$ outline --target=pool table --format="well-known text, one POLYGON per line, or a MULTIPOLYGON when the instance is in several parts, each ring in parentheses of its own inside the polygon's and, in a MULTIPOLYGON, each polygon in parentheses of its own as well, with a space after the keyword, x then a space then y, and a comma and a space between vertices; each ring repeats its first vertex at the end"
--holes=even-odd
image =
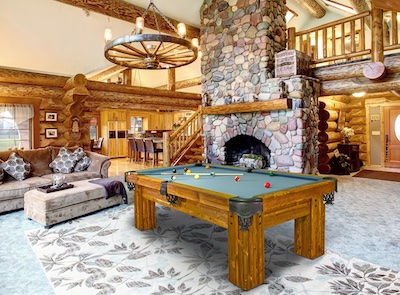
POLYGON ((202 164, 191 164, 179 166, 157 168, 126 172, 125 180, 134 187, 134 213, 135 227, 141 230, 148 230, 156 227, 156 215, 155 202, 218 225, 228 229, 228 254, 229 280, 244 290, 248 290, 264 283, 264 229, 294 219, 295 223, 294 240, 294 250, 296 254, 312 259, 324 255, 325 229, 325 203, 332 203, 334 192, 338 186, 335 178, 301 174, 220 165, 202 164))

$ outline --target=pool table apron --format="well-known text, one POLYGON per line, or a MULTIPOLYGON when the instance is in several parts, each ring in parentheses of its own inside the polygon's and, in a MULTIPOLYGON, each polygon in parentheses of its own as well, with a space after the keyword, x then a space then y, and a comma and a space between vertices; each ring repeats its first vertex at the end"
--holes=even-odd
POLYGON ((294 252, 306 258, 313 259, 324 254, 325 244, 325 212, 324 195, 332 193, 335 189, 335 183, 331 181, 320 181, 264 195, 255 202, 251 199, 244 202, 245 204, 235 204, 231 195, 211 191, 179 183, 168 182, 168 198, 160 193, 160 188, 165 180, 143 175, 132 174, 127 176, 127 181, 135 184, 134 202, 135 227, 141 230, 156 228, 156 211, 155 202, 228 229, 228 256, 229 280, 246 291, 264 283, 264 229, 294 219, 295 223, 294 240, 294 252))

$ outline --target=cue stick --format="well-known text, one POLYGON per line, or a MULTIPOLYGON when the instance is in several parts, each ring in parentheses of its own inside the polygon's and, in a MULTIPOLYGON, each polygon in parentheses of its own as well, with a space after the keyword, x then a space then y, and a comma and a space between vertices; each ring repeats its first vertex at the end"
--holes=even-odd
POLYGON ((200 176, 202 175, 209 176, 213 175, 216 176, 222 176, 239 175, 243 175, 243 173, 214 173, 214 175, 211 171, 211 173, 193 173, 195 172, 187 173, 179 173, 165 172, 161 172, 161 175, 192 175, 190 176, 196 175, 196 174, 200 176))

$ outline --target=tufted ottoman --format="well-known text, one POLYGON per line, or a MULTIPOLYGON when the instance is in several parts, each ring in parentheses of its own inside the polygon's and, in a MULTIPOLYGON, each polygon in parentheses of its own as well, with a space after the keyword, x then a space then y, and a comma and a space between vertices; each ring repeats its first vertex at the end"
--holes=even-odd
POLYGON ((36 190, 30 190, 24 194, 24 212, 27 217, 47 227, 55 224, 112 206, 121 204, 122 202, 121 196, 116 196, 106 199, 106 190, 102 185, 90 183, 90 179, 86 180, 71 182, 74 186, 73 188, 47 193, 36 190))

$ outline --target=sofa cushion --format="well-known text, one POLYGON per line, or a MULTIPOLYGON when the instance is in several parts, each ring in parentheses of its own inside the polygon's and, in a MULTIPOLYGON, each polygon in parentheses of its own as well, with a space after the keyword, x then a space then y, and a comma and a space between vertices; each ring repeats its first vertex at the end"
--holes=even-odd
MULTIPOLYGON (((3 183, 0 187, 0 203, 7 200, 11 200, 19 198, 23 198, 25 192, 29 190, 35 189, 38 187, 48 185, 53 182, 49 179, 44 178, 42 177, 30 177, 22 181, 17 181, 14 179, 3 183)), ((3 209, 5 208, 0 208, 0 212, 8 211, 3 209)))
POLYGON ((81 159, 79 154, 78 153, 74 153, 67 149, 63 147, 61 147, 59 152, 55 159, 50 163, 49 167, 52 168, 54 173, 72 173, 77 162, 81 159))
MULTIPOLYGON (((4 176, 4 170, 1 166, 0 169, 0 184, 4 183, 3 182, 4 176)), ((3 163, 2 159, 1 161, 0 159, 0 164, 3 163)))
POLYGON ((12 152, 7 161, 4 162, 0 164, 0 168, 1 167, 5 170, 7 174, 11 175, 14 179, 21 181, 27 178, 30 173, 31 169, 31 164, 23 159, 23 158, 16 153, 12 152))
POLYGON ((41 176, 47 174, 52 173, 52 171, 49 165, 52 161, 52 158, 51 151, 47 146, 46 148, 42 148, 30 150, 18 150, 17 154, 21 156, 21 157, 32 165, 32 169, 31 174, 33 176, 41 176))

